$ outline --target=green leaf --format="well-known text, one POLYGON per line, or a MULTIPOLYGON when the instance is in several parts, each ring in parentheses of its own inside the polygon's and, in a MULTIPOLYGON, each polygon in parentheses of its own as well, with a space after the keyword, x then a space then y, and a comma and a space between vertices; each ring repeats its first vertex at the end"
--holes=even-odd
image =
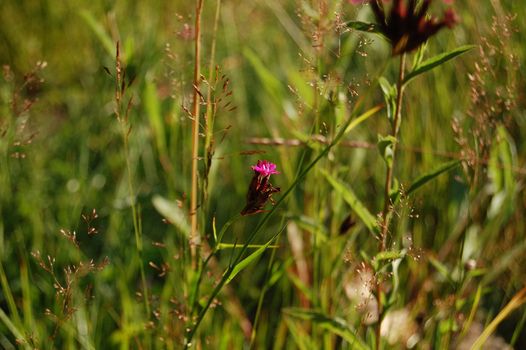
POLYGON ((372 263, 375 270, 375 271, 379 271, 382 266, 384 266, 385 265, 380 265, 380 262, 388 260, 389 261, 397 260, 402 259, 404 258, 406 254, 405 250, 396 251, 392 250, 393 251, 384 251, 377 254, 374 258, 372 263))
POLYGON ((0 311, 0 319, 4 324, 9 331, 15 336, 15 338, 24 340, 25 338, 22 331, 18 329, 15 325, 7 315, 1 308, 0 311))
POLYGON ((348 133, 358 125, 360 124, 372 116, 377 112, 383 108, 379 105, 372 108, 362 114, 351 121, 345 130, 344 134, 348 133))
POLYGON ((317 349, 313 343, 311 336, 299 325, 290 318, 285 317, 284 319, 286 324, 295 343, 300 350, 310 350, 317 349))
POLYGON ((417 178, 410 186, 406 192, 407 196, 412 193, 427 183, 443 173, 451 170, 456 168, 460 163, 459 159, 458 160, 450 161, 442 164, 437 167, 430 172, 423 175, 417 178))
MULTIPOLYGON (((244 246, 238 244, 228 243, 218 243, 217 246, 217 250, 226 249, 240 249, 244 246)), ((266 245, 256 244, 250 244, 246 246, 249 249, 254 249, 259 248, 266 247, 266 245)), ((274 249, 279 248, 279 245, 271 245, 267 246, 270 249, 274 249)))
POLYGON ((392 260, 402 258, 406 255, 404 250, 400 251, 384 251, 377 254, 374 258, 375 261, 390 260, 392 260))
POLYGON ((427 50, 428 43, 427 41, 420 45, 413 56, 413 61, 412 70, 413 70, 419 66, 420 66, 422 62, 424 59, 424 55, 427 50))
POLYGON ((360 339, 356 333, 356 331, 351 328, 344 319, 337 317, 333 318, 319 312, 313 310, 297 308, 288 308, 283 310, 285 314, 299 319, 312 322, 322 328, 340 336, 350 344, 352 349, 359 350, 366 350, 370 348, 360 339))
POLYGON ((302 292, 307 299, 311 302, 314 300, 313 293, 311 289, 304 281, 299 278, 295 272, 291 272, 291 270, 287 270, 287 276, 290 281, 298 290, 302 292))
POLYGON ((392 84, 384 77, 380 77, 378 80, 380 86, 383 93, 384 98, 387 108, 387 114, 388 120, 392 121, 396 108, 396 99, 397 91, 396 86, 392 84))
POLYGON ((363 204, 358 198, 355 194, 351 187, 340 180, 332 176, 327 172, 325 170, 321 170, 322 173, 333 187, 338 193, 342 194, 344 200, 350 205, 353 210, 364 223, 371 233, 380 233, 377 225, 376 219, 363 204))
POLYGON ((380 89, 381 87, 383 94, 384 92, 384 97, 387 96, 397 95, 396 94, 396 86, 392 84, 384 77, 380 77, 379 79, 378 77, 378 84, 380 84, 380 89))
POLYGON ((465 45, 448 52, 437 55, 431 58, 424 61, 409 73, 406 76, 403 83, 404 85, 417 76, 430 70, 470 50, 476 47, 476 45, 465 45))
POLYGON ((79 14, 90 28, 93 32, 109 55, 113 57, 115 54, 115 44, 108 33, 105 30, 102 24, 96 20, 94 16, 90 12, 86 10, 80 10, 79 14))
POLYGON ((165 124, 162 116, 160 102, 159 98, 157 94, 156 86, 151 80, 147 80, 145 84, 143 96, 145 109, 146 109, 146 114, 148 118, 153 132, 153 136, 156 142, 157 148, 159 152, 162 156, 166 155, 167 151, 166 147, 165 124))
POLYGON ((448 280, 448 281, 453 282, 454 280, 452 277, 452 275, 447 267, 441 262, 435 258, 431 256, 430 255, 429 260, 429 261, 442 276, 448 280))
POLYGON ((482 285, 479 285, 475 294, 472 304, 471 310, 468 318, 466 322, 464 323, 460 338, 463 338, 472 325, 474 318, 478 309, 479 303, 481 299, 482 293, 482 285))
POLYGON ((481 349, 491 335, 496 330, 498 325, 515 310, 523 305, 526 301, 526 287, 517 293, 503 309, 497 315, 486 327, 480 335, 473 344, 471 348, 473 350, 477 350, 481 349))
POLYGON ((503 213, 505 217, 509 217, 514 209, 516 193, 516 183, 513 170, 516 165, 516 147, 513 140, 506 130, 503 126, 499 126, 496 131, 497 136, 491 151, 488 167, 489 177, 491 181, 491 191, 493 195, 488 212, 488 218, 494 218, 503 213))
POLYGON ((381 30, 379 25, 375 23, 372 23, 360 21, 349 21, 345 23, 348 28, 356 30, 361 31, 372 33, 381 34, 381 30))
POLYGON ((386 136, 378 135, 378 139, 377 146, 380 153, 382 157, 390 169, 391 165, 392 167, 393 153, 393 145, 397 142, 396 138, 390 135, 386 136))
POLYGON ((271 244, 274 240, 283 230, 287 226, 284 226, 281 230, 276 233, 267 243, 263 245, 251 254, 249 255, 238 263, 235 266, 232 270, 231 274, 227 277, 226 284, 232 281, 235 276, 244 269, 251 263, 259 257, 271 244))
POLYGON ((267 65, 261 60, 261 56, 257 55, 255 52, 248 48, 243 49, 243 55, 245 56, 252 67, 255 71, 262 83, 262 85, 267 92, 273 99, 277 106, 281 106, 283 101, 283 96, 285 96, 283 83, 279 80, 273 72, 269 70, 267 65))

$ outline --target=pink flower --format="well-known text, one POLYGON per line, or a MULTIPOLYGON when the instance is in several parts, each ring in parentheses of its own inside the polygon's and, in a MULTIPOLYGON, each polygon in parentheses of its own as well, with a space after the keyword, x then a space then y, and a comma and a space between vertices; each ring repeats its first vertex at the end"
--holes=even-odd
POLYGON ((276 164, 269 162, 265 160, 258 160, 258 164, 250 167, 256 172, 263 176, 269 176, 273 174, 279 174, 279 173, 276 169, 276 164))
POLYGON ((270 182, 270 176, 273 174, 279 174, 274 163, 269 162, 265 160, 258 160, 257 164, 251 167, 255 172, 253 176, 246 195, 246 204, 241 213, 241 215, 249 215, 263 212, 265 206, 269 201, 274 204, 272 197, 273 194, 280 192, 280 187, 274 187, 270 182))

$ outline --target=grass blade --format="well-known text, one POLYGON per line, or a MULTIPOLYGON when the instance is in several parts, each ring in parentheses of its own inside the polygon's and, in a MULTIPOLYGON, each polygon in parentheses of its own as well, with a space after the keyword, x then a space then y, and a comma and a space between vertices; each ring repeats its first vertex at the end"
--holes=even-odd
POLYGON ((482 292, 482 287, 483 286, 479 285, 476 292, 471 309, 469 316, 463 327, 462 331, 459 338, 463 338, 469 329, 475 317, 479 304, 481 300, 482 292))
MULTIPOLYGON (((11 332, 17 340, 18 339, 25 339, 24 335, 23 334, 13 323, 4 311, 0 308, 0 319, 11 332)), ((25 347, 29 349, 29 346, 25 347)))
POLYGON ((96 20, 94 16, 89 11, 85 10, 80 10, 79 14, 83 19, 99 40, 106 51, 110 57, 114 55, 115 48, 115 44, 111 38, 107 33, 104 28, 102 24, 96 20))
POLYGON ((376 219, 359 199, 349 185, 334 177, 322 169, 322 173, 335 190, 342 195, 344 200, 350 205, 354 212, 358 215, 370 232, 378 233, 379 231, 376 219))
MULTIPOLYGON (((242 245, 238 245, 230 243, 218 243, 217 248, 217 250, 228 249, 238 249, 242 248, 242 245)), ((249 249, 261 248, 266 247, 270 249, 273 248, 271 249, 279 248, 279 245, 271 245, 267 246, 265 243, 265 245, 257 244, 251 244, 247 245, 248 250, 249 249)))
MULTIPOLYGON (((271 244, 276 238, 284 229, 287 226, 285 226, 275 234, 267 243, 263 245, 251 254, 242 260, 233 267, 232 271, 226 281, 226 285, 240 272, 244 269, 251 263, 259 257, 271 244)), ((240 248, 248 248, 248 243, 240 248)))
POLYGON ((312 310, 296 308, 289 308, 284 310, 284 313, 293 317, 303 320, 312 322, 324 329, 329 331, 334 334, 338 335, 351 344, 353 350, 366 350, 370 348, 356 335, 354 330, 349 327, 345 320, 337 317, 332 318, 320 312, 312 310))
POLYGON ((455 168, 461 163, 458 159, 453 161, 447 162, 440 165, 436 168, 429 172, 419 177, 411 184, 406 193, 408 195, 409 195, 427 183, 443 173, 451 170, 455 168))
POLYGON ((300 350, 312 350, 316 348, 312 342, 310 335, 298 325, 290 318, 285 318, 285 322, 294 341, 300 350))
POLYGON ((384 107, 381 105, 377 105, 359 116, 352 120, 346 128, 345 130, 345 134, 349 133, 350 131, 376 113, 382 109, 384 107))
POLYGON ((477 350, 481 349, 484 344, 492 333, 496 330, 497 326, 509 315, 516 309, 526 302, 526 286, 514 296, 510 301, 499 313, 493 320, 484 330, 474 343, 470 350, 477 350))
POLYGON ((448 52, 437 55, 424 61, 419 65, 412 71, 406 75, 403 83, 404 85, 417 76, 426 72, 470 50, 476 47, 476 45, 464 45, 448 52))

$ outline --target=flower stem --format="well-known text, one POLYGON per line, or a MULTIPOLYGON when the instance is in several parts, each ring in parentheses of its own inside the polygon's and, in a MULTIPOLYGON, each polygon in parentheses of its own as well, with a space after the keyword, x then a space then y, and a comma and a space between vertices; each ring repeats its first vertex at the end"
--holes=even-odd
MULTIPOLYGON (((395 160, 399 129, 401 122, 401 116, 402 102, 404 90, 404 83, 406 53, 402 53, 400 57, 399 74, 397 84, 397 93, 395 113, 392 125, 391 135, 396 139, 392 146, 392 160, 391 164, 387 166, 387 171, 385 180, 384 197, 384 205, 382 213, 381 233, 379 247, 379 252, 383 252, 386 250, 388 234, 389 234, 389 224, 391 213, 391 203, 390 196, 393 179, 395 160)), ((376 286, 377 284, 378 317, 378 321, 376 329, 376 349, 381 350, 381 325, 383 317, 383 307, 381 294, 382 292, 382 285, 381 281, 377 281, 376 286)))
POLYGON ((191 191, 191 201, 190 208, 191 224, 190 245, 192 265, 195 270, 197 267, 197 246, 199 238, 197 233, 198 229, 197 211, 198 205, 197 201, 198 197, 198 163, 199 139, 200 95, 198 91, 201 79, 200 76, 200 62, 201 40, 201 17, 203 0, 198 0, 196 4, 195 33, 195 48, 194 69, 193 90, 192 131, 192 158, 191 191))

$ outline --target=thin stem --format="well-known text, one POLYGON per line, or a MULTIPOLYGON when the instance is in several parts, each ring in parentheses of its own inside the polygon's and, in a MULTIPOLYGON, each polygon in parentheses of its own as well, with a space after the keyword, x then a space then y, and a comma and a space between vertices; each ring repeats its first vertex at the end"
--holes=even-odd
POLYGON ((217 33, 219 21, 221 5, 221 0, 216 0, 216 11, 214 20, 214 24, 210 51, 210 58, 208 70, 208 86, 206 106, 205 121, 205 151, 209 153, 209 147, 211 146, 215 113, 216 108, 214 103, 212 103, 212 95, 213 91, 212 82, 218 77, 216 76, 214 80, 214 72, 216 72, 214 68, 215 62, 215 57, 217 38, 217 33))
MULTIPOLYGON (((204 271, 210 261, 216 254, 218 250, 219 244, 227 230, 232 224, 242 217, 241 214, 237 214, 228 221, 228 222, 224 224, 218 236, 218 240, 217 241, 205 260, 199 265, 198 270, 198 275, 196 283, 192 297, 190 300, 191 310, 190 314, 193 315, 196 307, 197 300, 199 293, 200 284, 201 284, 204 271)), ((205 243, 203 252, 205 251, 207 246, 205 243)))
POLYGON ((200 76, 200 62, 201 40, 201 17, 203 0, 198 0, 196 6, 195 31, 195 50, 194 69, 193 90, 192 131, 192 159, 191 192, 191 200, 190 209, 191 223, 190 244, 192 264, 193 268, 197 269, 197 246, 199 238, 197 233, 198 229, 197 211, 198 205, 198 163, 199 139, 200 95, 198 91, 201 79, 200 76))
MULTIPOLYGON (((385 180, 384 197, 384 205, 382 213, 381 236, 379 246, 379 252, 382 252, 386 250, 391 209, 391 204, 390 195, 393 179, 393 175, 397 143, 397 138, 401 122, 401 113, 404 88, 403 82, 405 73, 405 63, 406 55, 404 52, 400 58, 399 72, 397 84, 397 93, 395 114, 393 119, 391 135, 396 139, 392 146, 392 160, 391 164, 387 166, 387 171, 385 180)), ((382 283, 377 280, 377 299, 378 307, 377 311, 378 315, 378 321, 376 329, 376 348, 377 350, 381 349, 381 325, 383 316, 382 289, 382 283)))
POLYGON ((137 251, 137 256, 139 263, 145 308, 148 316, 150 315, 150 310, 148 290, 144 268, 142 261, 142 234, 137 207, 135 200, 135 192, 133 186, 132 173, 129 149, 129 136, 131 129, 128 124, 129 118, 129 114, 132 104, 131 98, 125 107, 123 104, 123 99, 126 89, 126 87, 124 79, 125 75, 122 69, 120 54, 120 46, 118 41, 116 47, 116 67, 115 114, 121 128, 124 146, 124 154, 126 162, 128 189, 132 211, 132 215, 134 230, 135 240, 137 251))
MULTIPOLYGON (((274 266, 274 261, 277 249, 273 249, 270 258, 265 274, 264 280, 265 282, 262 289, 259 297, 253 324, 252 333, 251 331, 249 349, 255 349, 255 342, 257 331, 257 329, 261 313, 263 303, 266 293, 270 286, 269 284, 272 271, 272 267, 274 266)), ((278 235, 275 240, 278 242, 280 238, 280 235, 278 235)), ((282 221, 281 226, 283 226, 285 218, 283 217, 282 221)))

